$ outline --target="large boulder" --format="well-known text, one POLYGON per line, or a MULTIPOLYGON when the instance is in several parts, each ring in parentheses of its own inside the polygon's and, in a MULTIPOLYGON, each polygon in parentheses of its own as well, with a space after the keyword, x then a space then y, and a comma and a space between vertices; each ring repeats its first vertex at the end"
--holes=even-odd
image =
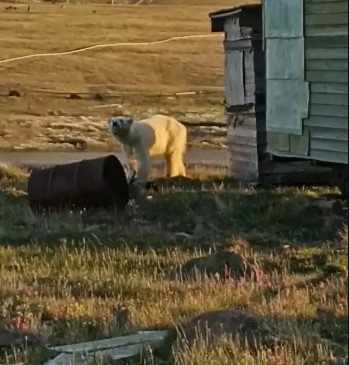
POLYGON ((274 344, 278 339, 273 334, 271 329, 263 319, 245 311, 231 309, 227 310, 222 310, 214 311, 202 314, 196 317, 190 321, 179 330, 176 345, 177 349, 191 347, 199 339, 207 340, 209 345, 216 339, 223 336, 243 346, 247 345, 251 348, 255 348, 255 346, 268 345, 274 344))
POLYGON ((41 344, 41 341, 39 337, 35 334, 29 331, 21 331, 16 329, 12 329, 10 330, 5 328, 1 328, 0 331, 0 350, 1 348, 17 346, 32 345, 37 345, 41 344))
POLYGON ((172 279, 181 278, 179 279, 187 280, 191 279, 198 280, 196 279, 202 280, 206 278, 215 278, 225 282, 246 280, 246 278, 260 280, 262 276, 262 272, 253 265, 249 264, 245 258, 238 253, 230 251, 219 251, 213 254, 192 259, 174 270, 169 276, 172 279))

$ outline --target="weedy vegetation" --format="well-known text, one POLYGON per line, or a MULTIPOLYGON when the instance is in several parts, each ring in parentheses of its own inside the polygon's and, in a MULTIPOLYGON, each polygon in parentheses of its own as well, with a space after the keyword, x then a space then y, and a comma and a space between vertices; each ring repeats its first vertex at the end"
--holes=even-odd
POLYGON ((41 345, 32 347, 25 343, 4 349, 0 342, 1 362, 38 364, 53 355, 44 350, 44 344, 59 344, 106 338, 123 333, 118 323, 117 311, 122 307, 129 311, 129 331, 141 329, 172 329, 171 335, 159 350, 147 352, 127 363, 132 364, 167 364, 190 365, 202 364, 271 365, 277 364, 300 365, 341 364, 340 359, 347 357, 348 330, 347 227, 347 210, 333 212, 312 204, 320 195, 336 192, 329 188, 281 188, 263 189, 238 187, 224 178, 224 171, 190 170, 191 180, 158 180, 159 192, 149 191, 137 205, 130 205, 124 214, 102 211, 77 214, 67 212, 35 217, 28 207, 26 188, 27 172, 12 166, 2 166, 0 170, 0 321, 2 328, 16 322, 19 316, 23 330, 31 330, 41 338, 41 345), (193 347, 179 349, 172 346, 176 336, 176 328, 199 314, 213 309, 242 309, 264 318, 274 333, 285 338, 283 342, 271 348, 244 349, 225 337, 210 344, 202 337, 193 347), (178 279, 169 279, 166 273, 190 259, 221 249, 234 250, 259 266, 264 272, 265 280, 259 283, 246 281, 237 285, 223 284, 214 280, 184 282, 178 279))

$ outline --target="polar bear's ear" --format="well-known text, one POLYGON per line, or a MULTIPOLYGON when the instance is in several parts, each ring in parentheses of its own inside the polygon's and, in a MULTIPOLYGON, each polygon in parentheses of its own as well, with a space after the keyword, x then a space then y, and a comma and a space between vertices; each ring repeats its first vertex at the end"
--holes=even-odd
POLYGON ((130 117, 128 118, 127 119, 127 123, 131 126, 134 122, 134 118, 130 117))

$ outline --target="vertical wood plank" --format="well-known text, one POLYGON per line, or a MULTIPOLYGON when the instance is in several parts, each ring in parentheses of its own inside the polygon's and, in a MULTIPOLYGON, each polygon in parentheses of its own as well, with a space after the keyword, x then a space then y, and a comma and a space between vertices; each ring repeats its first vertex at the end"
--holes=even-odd
POLYGON ((226 34, 226 40, 236 40, 240 38, 241 38, 241 30, 240 26, 239 17, 237 16, 233 16, 235 17, 227 18, 224 25, 224 29, 226 34))
POLYGON ((227 51, 225 58, 225 83, 226 103, 231 106, 234 105, 241 105, 245 104, 245 91, 244 84, 243 61, 243 51, 227 51))
POLYGON ((254 59, 254 53, 253 49, 250 51, 245 51, 243 56, 244 68, 243 73, 244 71, 244 85, 245 103, 252 102, 254 105, 256 101, 255 99, 255 95, 253 92, 252 98, 248 93, 245 86, 247 82, 247 80, 250 80, 252 84, 256 82, 255 78, 254 59))

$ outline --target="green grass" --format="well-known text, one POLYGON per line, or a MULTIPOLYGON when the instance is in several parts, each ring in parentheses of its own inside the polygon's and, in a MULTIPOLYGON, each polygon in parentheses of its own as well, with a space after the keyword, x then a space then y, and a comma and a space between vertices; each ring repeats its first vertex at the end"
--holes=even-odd
MULTIPOLYGON (((217 172, 191 171, 194 181, 172 181, 160 180, 160 192, 150 194, 153 199, 143 199, 138 207, 129 207, 124 215, 101 211, 92 213, 74 214, 66 212, 44 217, 36 217, 29 211, 25 189, 25 173, 9 166, 0 169, 0 277, 0 323, 6 324, 19 313, 25 313, 29 327, 39 331, 42 317, 54 319, 54 331, 47 341, 51 344, 68 343, 111 336, 119 334, 114 315, 116 306, 126 307, 130 312, 133 329, 172 328, 208 310, 230 308, 244 309, 262 316, 277 333, 282 332, 288 341, 274 350, 259 349, 257 353, 240 348, 224 339, 210 346, 200 341, 196 347, 171 354, 171 340, 158 353, 135 360, 135 364, 168 364, 172 362, 179 365, 213 364, 260 365, 284 364, 295 365, 317 365, 333 356, 345 356, 348 337, 347 227, 345 215, 335 217, 310 205, 311 199, 332 190, 315 188, 302 189, 290 188, 262 190, 240 188, 224 179, 217 172), (243 253, 249 261, 256 261, 264 270, 267 280, 262 283, 245 283, 235 288, 210 281, 206 283, 171 281, 166 279, 165 272, 192 258, 208 252, 228 247, 243 253), (177 237, 176 232, 198 233, 197 237, 189 240, 177 237), (317 314, 320 307, 331 312, 330 322, 317 314), (215 179, 207 179, 214 174, 215 179)), ((9 351, 7 360, 10 364, 26 358, 28 363, 39 363, 46 354, 43 349, 9 351)))

